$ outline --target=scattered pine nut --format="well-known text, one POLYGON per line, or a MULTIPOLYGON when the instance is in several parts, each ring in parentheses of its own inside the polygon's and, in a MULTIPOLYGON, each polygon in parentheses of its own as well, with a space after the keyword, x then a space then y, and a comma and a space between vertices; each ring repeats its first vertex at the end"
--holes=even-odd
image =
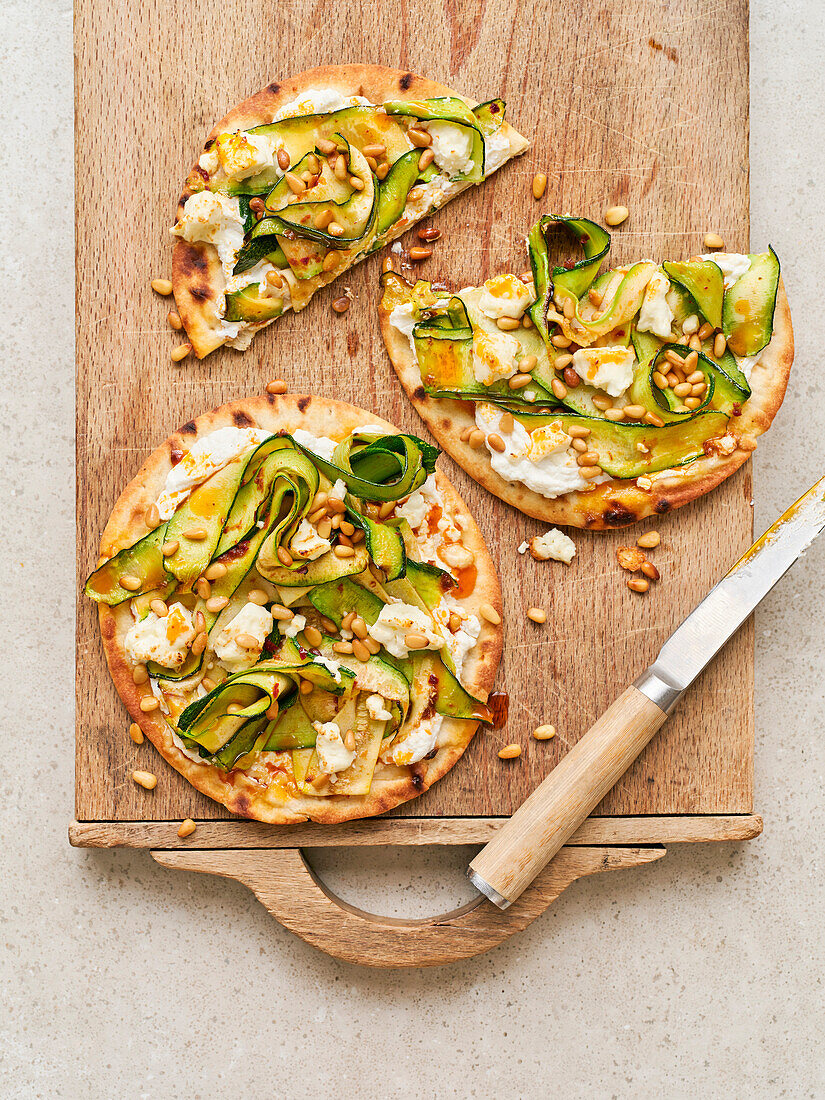
POLYGON ((553 739, 556 735, 556 731, 554 726, 550 724, 538 726, 533 732, 533 737, 537 740, 541 741, 553 739))
POLYGON ((627 587, 638 593, 646 593, 649 588, 649 581, 644 578, 631 577, 627 582, 627 587))
POLYGON ((615 227, 626 221, 629 216, 629 209, 624 206, 615 206, 608 209, 605 213, 604 218, 605 222, 608 226, 615 227))
POLYGON ((532 607, 527 610, 527 616, 530 620, 539 625, 546 623, 547 617, 546 611, 540 608, 532 607))
POLYGON ((150 284, 152 289, 158 294, 162 296, 170 296, 173 290, 173 285, 171 281, 167 279, 153 279, 150 284))
POLYGON ((703 242, 703 246, 708 249, 715 249, 720 250, 724 248, 724 241, 722 237, 715 233, 707 233, 704 237, 703 242))
POLYGON ((157 784, 157 776, 152 773, 144 771, 133 771, 132 776, 133 781, 138 785, 147 790, 153 790, 157 784))
POLYGON ((512 743, 505 746, 498 751, 498 757, 505 760, 514 759, 520 756, 522 752, 521 746, 515 743, 512 743))
POLYGON ((477 428, 472 430, 468 439, 469 446, 473 449, 480 449, 484 444, 485 437, 483 431, 477 428))
POLYGON ((148 682, 149 677, 146 665, 142 664, 138 664, 133 668, 132 676, 133 682, 138 686, 148 682))
POLYGON ((492 604, 488 603, 482 603, 479 608, 479 613, 483 619, 492 625, 497 626, 501 624, 501 618, 499 614, 492 604))
POLYGON ((167 315, 167 322, 172 329, 179 332, 183 326, 181 319, 177 312, 171 310, 167 315))
POLYGON ((125 574, 120 577, 119 583, 121 587, 128 591, 137 591, 141 586, 141 582, 139 578, 133 575, 125 574))
POLYGON ((139 704, 140 710, 144 713, 151 713, 159 709, 160 704, 157 698, 151 695, 141 699, 139 704))
POLYGON ((533 177, 532 186, 532 192, 535 200, 540 200, 543 196, 545 192, 547 184, 547 176, 542 173, 538 173, 533 177))
POLYGON ((269 382, 266 386, 266 392, 272 394, 277 394, 279 395, 287 393, 287 383, 282 379, 276 379, 269 382))
POLYGON ((140 726, 136 723, 131 723, 129 727, 129 735, 131 739, 137 746, 144 742, 144 736, 140 726))
POLYGON ((412 247, 409 251, 409 259, 415 262, 419 262, 429 258, 433 253, 433 249, 429 247, 412 247))
POLYGON ((649 561, 645 561, 641 566, 641 572, 650 579, 655 581, 660 578, 660 573, 654 564, 649 561))
POLYGON ((637 539, 637 546, 638 546, 644 549, 651 549, 659 546, 661 539, 660 534, 656 531, 648 531, 637 539))
POLYGON ((428 227, 419 229, 417 235, 420 240, 428 242, 433 242, 439 239, 441 235, 441 231, 434 227, 428 227))
POLYGON ((177 832, 178 837, 185 838, 191 835, 196 829, 196 823, 190 818, 186 818, 181 824, 177 832))
POLYGON ((170 353, 170 357, 173 362, 178 363, 180 362, 188 356, 192 350, 191 344, 187 343, 174 347, 170 353))
POLYGON ((350 308, 350 299, 346 296, 342 296, 332 301, 332 308, 336 313, 341 314, 345 313, 350 308))

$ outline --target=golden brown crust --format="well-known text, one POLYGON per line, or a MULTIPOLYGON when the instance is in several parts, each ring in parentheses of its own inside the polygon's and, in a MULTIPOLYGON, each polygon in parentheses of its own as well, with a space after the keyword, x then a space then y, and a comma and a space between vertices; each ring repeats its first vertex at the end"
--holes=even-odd
POLYGON ((382 305, 379 310, 382 333, 389 357, 406 393, 442 448, 484 488, 528 515, 549 523, 598 530, 622 527, 652 515, 667 513, 709 492, 741 466, 755 448, 757 438, 769 428, 784 398, 794 354, 792 323, 784 286, 780 279, 772 340, 761 354, 750 379, 752 395, 744 405, 740 416, 731 420, 727 431, 736 438, 736 446, 731 454, 712 453, 684 467, 650 474, 651 487, 643 490, 632 480, 611 480, 586 493, 575 492, 550 500, 517 483, 506 481, 491 466, 486 448, 476 450, 458 438, 465 429, 476 427, 472 403, 429 398, 425 393, 407 337, 389 323, 389 313, 382 305))
MULTIPOLYGON (((379 814, 424 792, 453 766, 465 750, 477 728, 477 723, 444 719, 436 756, 407 768, 378 765, 370 794, 363 797, 308 797, 301 794, 287 776, 277 774, 269 787, 238 771, 226 774, 211 765, 193 762, 175 745, 170 728, 159 713, 144 714, 139 702, 150 694, 149 685, 134 685, 131 664, 124 651, 124 638, 133 621, 128 603, 113 607, 98 605, 101 634, 108 666, 117 690, 132 717, 163 757, 198 789, 240 815, 274 824, 306 821, 336 823, 379 814)), ((187 423, 149 456, 115 505, 102 537, 101 556, 107 558, 146 533, 144 514, 157 497, 173 464, 197 439, 223 426, 258 427, 273 431, 303 429, 315 435, 342 438, 361 425, 374 424, 395 432, 395 426, 352 405, 307 395, 266 395, 230 402, 187 423)), ((474 613, 486 601, 502 612, 501 592, 493 563, 479 530, 451 483, 438 471, 436 480, 440 491, 464 520, 464 544, 475 553, 478 576, 474 592, 464 603, 474 613)), ((462 680, 473 694, 486 699, 493 683, 502 651, 503 630, 485 623, 478 643, 466 660, 462 680)))
MULTIPOLYGON (((235 129, 245 129, 271 123, 278 110, 309 90, 317 87, 337 91, 346 97, 362 95, 376 103, 394 99, 413 101, 417 99, 448 95, 465 100, 471 106, 477 105, 447 86, 404 70, 388 69, 380 65, 323 66, 297 74, 281 82, 274 82, 229 111, 213 128, 206 141, 205 147, 220 134, 235 129)), ((198 358, 202 358, 225 342, 218 328, 219 316, 217 303, 222 301, 224 284, 223 272, 213 245, 188 242, 178 239, 173 250, 172 277, 177 310, 198 358)), ((510 137, 512 158, 524 151, 530 143, 504 121, 502 131, 510 137)), ((332 282, 348 268, 344 267, 319 277, 319 288, 332 282)), ((176 217, 181 218, 184 202, 193 193, 187 186, 180 196, 176 217)), ((403 234, 415 221, 402 224, 387 242, 403 234)), ((456 185, 453 195, 458 194, 475 184, 456 185)))

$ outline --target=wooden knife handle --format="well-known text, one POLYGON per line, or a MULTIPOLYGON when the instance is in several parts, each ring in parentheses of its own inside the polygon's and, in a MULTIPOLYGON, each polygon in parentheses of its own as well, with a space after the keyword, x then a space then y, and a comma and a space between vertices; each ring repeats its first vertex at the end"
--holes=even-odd
POLYGON ((638 756, 667 717, 667 713, 632 685, 616 700, 550 773, 471 863, 468 874, 477 887, 503 909, 514 902, 582 823, 638 756))

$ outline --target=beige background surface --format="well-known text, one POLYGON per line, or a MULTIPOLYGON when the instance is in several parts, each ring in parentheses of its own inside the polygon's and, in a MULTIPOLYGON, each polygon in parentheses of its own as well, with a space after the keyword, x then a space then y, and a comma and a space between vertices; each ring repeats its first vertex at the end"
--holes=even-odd
MULTIPOLYGON (((34 23, 31 4, 7 0, 0 13, 0 89, 6 109, 0 250, 4 280, 2 449, 7 525, 3 549, 5 662, 2 802, 0 1096, 96 1097, 350 1096, 461 1097, 818 1096, 825 1090, 822 1055, 822 908, 823 652, 820 590, 825 546, 816 547, 763 608, 757 622, 756 808, 766 816, 765 836, 749 845, 684 848, 648 868, 580 882, 523 934, 487 957, 435 971, 380 975, 329 961, 279 928, 240 886, 162 871, 144 853, 71 851, 64 836, 72 810, 73 483, 72 476, 71 12, 65 0, 42 0, 34 23)), ((821 144, 825 28, 817 0, 755 1, 752 19, 752 235, 755 248, 770 240, 780 255, 797 320, 798 366, 789 398, 755 460, 757 527, 822 473, 825 429, 817 370, 821 218, 825 164, 821 144)), ((460 877, 468 852, 319 853, 314 865, 344 897, 384 913, 428 914, 468 896, 460 877)), ((711 98, 726 94, 703 72, 711 98)))

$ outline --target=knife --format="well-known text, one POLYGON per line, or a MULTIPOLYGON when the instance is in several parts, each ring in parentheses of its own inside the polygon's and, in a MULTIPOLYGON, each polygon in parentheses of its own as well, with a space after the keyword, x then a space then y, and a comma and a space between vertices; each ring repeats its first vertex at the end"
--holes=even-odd
POLYGON ((665 642, 654 662, 604 713, 471 862, 467 874, 474 886, 502 910, 510 906, 570 837, 636 759, 685 692, 779 580, 825 528, 825 476, 782 515, 735 564, 665 642))

